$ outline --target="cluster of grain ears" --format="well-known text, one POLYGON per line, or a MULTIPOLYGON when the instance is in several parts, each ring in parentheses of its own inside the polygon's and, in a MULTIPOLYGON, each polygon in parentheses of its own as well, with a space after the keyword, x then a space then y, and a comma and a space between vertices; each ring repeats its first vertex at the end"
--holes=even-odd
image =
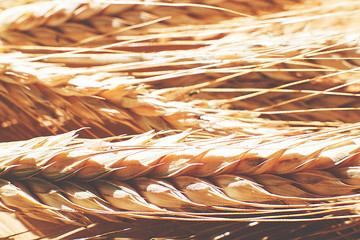
MULTIPOLYGON (((271 222, 306 222, 299 229, 313 221, 335 221, 333 229, 352 229, 359 218, 360 180, 359 95, 360 89, 359 73, 360 62, 357 2, 275 0, 247 1, 242 0, 110 1, 23 1, 18 0, 0 3, 0 198, 0 211, 17 216, 30 227, 28 219, 80 229, 102 223, 123 223, 127 221, 164 220, 202 222, 264 223, 271 222)), ((223 228, 236 232, 231 224, 223 228)), ((223 232, 216 239, 228 237, 223 232)), ((335 232, 324 230, 328 235, 335 232)))

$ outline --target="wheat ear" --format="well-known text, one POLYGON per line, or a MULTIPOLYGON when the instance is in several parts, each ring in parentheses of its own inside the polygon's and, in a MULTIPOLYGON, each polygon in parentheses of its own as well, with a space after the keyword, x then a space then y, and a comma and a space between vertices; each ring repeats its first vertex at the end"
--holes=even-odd
MULTIPOLYGON (((101 92, 100 97, 106 98, 110 103, 119 106, 120 108, 113 107, 107 102, 99 100, 85 98, 79 99, 72 95, 68 100, 56 94, 67 95, 71 94, 67 90, 56 88, 57 93, 53 93, 54 88, 48 92, 40 94, 35 101, 39 102, 39 98, 44 98, 43 94, 47 98, 51 98, 51 102, 58 102, 62 108, 70 106, 66 102, 75 101, 69 114, 65 112, 54 114, 53 108, 61 109, 59 107, 51 106, 46 108, 51 110, 43 116, 35 111, 33 111, 34 107, 31 101, 27 101, 26 108, 21 110, 24 112, 18 116, 10 109, 5 105, 2 107, 7 114, 6 115, 11 117, 4 119, 5 125, 7 126, 21 118, 27 118, 29 122, 44 121, 44 118, 52 124, 51 128, 43 125, 41 130, 35 130, 35 135, 39 135, 44 133, 42 130, 46 128, 49 133, 57 133, 62 127, 63 130, 72 129, 86 125, 99 128, 100 132, 108 134, 110 133, 99 126, 106 120, 106 122, 115 122, 123 124, 123 130, 140 132, 149 130, 153 128, 158 129, 174 128, 172 127, 183 125, 182 130, 188 127, 199 128, 199 127, 217 131, 224 130, 227 132, 224 127, 231 129, 236 128, 243 132, 246 127, 255 128, 259 128, 259 125, 252 125, 242 122, 236 122, 224 121, 224 124, 217 126, 215 122, 223 118, 219 116, 224 114, 230 117, 242 117, 249 118, 248 121, 254 121, 253 117, 257 115, 259 113, 240 112, 235 113, 223 111, 218 115, 211 115, 207 112, 199 109, 193 110, 193 105, 186 104, 183 108, 192 108, 189 112, 184 113, 183 109, 174 108, 171 104, 164 105, 163 102, 159 102, 157 98, 142 98, 138 97, 142 90, 142 88, 133 95, 120 98, 123 93, 119 87, 101 92), (72 119, 75 115, 79 118, 87 119, 86 123, 82 123, 78 124, 79 119, 76 119, 66 127, 58 126, 62 123, 55 123, 59 118, 72 119), (94 113, 89 107, 100 107, 108 112, 94 113), (126 111, 122 111, 122 107, 131 108, 132 114, 126 111), (198 121, 204 114, 206 119, 212 119, 209 121, 198 121), (142 126, 135 126, 135 121, 142 124, 142 126), (56 119, 51 118, 55 115, 56 119), (185 117, 188 120, 184 121, 185 117)), ((295 117, 293 113, 303 112, 306 114, 310 114, 313 119, 321 119, 321 121, 330 121, 324 116, 328 113, 321 113, 322 109, 311 114, 303 108, 304 103, 298 100, 307 100, 322 95, 333 90, 351 86, 357 84, 346 83, 329 89, 321 90, 309 96, 301 97, 278 104, 274 103, 269 106, 261 106, 260 103, 268 101, 268 97, 262 98, 262 95, 271 91, 267 90, 263 90, 249 96, 242 96, 229 99, 208 102, 201 99, 201 101, 197 98, 195 102, 196 106, 209 108, 213 109, 219 106, 228 106, 230 103, 233 108, 245 108, 251 110, 255 107, 257 112, 264 115, 281 114, 281 110, 284 110, 285 120, 296 118, 301 121, 305 117, 295 117), (252 102, 238 105, 237 102, 246 99, 252 98, 257 95, 256 105, 252 102), (286 105, 284 109, 275 107, 286 105), (297 105, 292 103, 297 103, 301 106, 300 110, 297 105), (262 111, 271 109, 274 111, 262 111), (287 111, 289 109, 293 110, 287 111)), ((290 60, 284 65, 277 65, 277 60, 273 60, 268 64, 275 68, 276 74, 271 71, 275 69, 262 69, 260 73, 275 80, 297 81, 309 76, 305 74, 299 77, 297 75, 287 74, 277 71, 276 67, 291 69, 293 64, 290 60)), ((161 95, 155 97, 171 99, 180 97, 172 93, 179 91, 183 94, 177 94, 184 99, 187 94, 190 94, 203 86, 207 86, 220 83, 227 80, 220 78, 213 81, 209 81, 209 83, 197 83, 185 89, 178 88, 159 91, 161 95)), ((354 105, 348 104, 353 102, 349 97, 356 97, 356 95, 345 95, 343 102, 338 101, 339 96, 335 94, 334 100, 329 100, 327 107, 323 108, 325 111, 339 102, 340 106, 347 104, 349 110, 356 109, 356 102, 354 105)), ((23 100, 30 97, 26 96, 27 88, 20 88, 16 87, 7 87, 12 90, 13 95, 18 94, 23 100)), ((26 134, 24 129, 31 129, 30 125, 12 130, 10 134, 26 134)), ((159 79, 166 80, 174 77, 171 73, 164 76, 155 76, 152 81, 160 82, 159 79)), ((339 120, 346 122, 346 118, 340 114, 334 114, 337 116, 331 115, 332 119, 339 120)), ((327 71, 327 67, 326 69, 311 69, 307 72, 315 76, 322 70, 327 71)), ((55 79, 62 78, 74 78, 76 73, 72 72, 69 76, 59 76, 55 79)), ((23 80, 24 78, 17 79, 13 82, 4 74, 3 78, 12 83, 23 80)), ((328 66, 333 65, 334 61, 330 58, 325 60, 328 66)), ((159 67, 158 61, 155 61, 147 67, 159 67)), ((299 58, 303 58, 304 54, 296 54, 293 61, 299 58)), ((150 79, 141 79, 136 83, 146 83, 150 79)), ((6 99, 6 101, 11 101, 14 106, 18 99, 6 99)), ((117 69, 118 66, 108 66, 104 69, 117 69)), ((309 63, 296 62, 295 64, 308 66, 309 63)), ((348 111, 352 114, 352 119, 356 119, 356 113, 348 111)), ((144 69, 144 61, 137 65, 144 69)), ((245 72, 253 73, 256 71, 245 69, 245 72)), ((219 45, 227 39, 219 39, 219 45)), ((181 75, 189 75, 186 69, 181 75)), ((31 91, 35 92, 39 92, 35 86, 31 91)), ((84 94, 82 93, 75 90, 75 95, 84 94)), ((354 60, 356 57, 352 51, 351 55, 354 60)), ((325 84, 331 80, 324 78, 325 84)), ((151 55, 142 59, 151 59, 151 55)), ((66 69, 60 68, 56 71, 63 71, 66 69)), ((132 71, 134 68, 128 68, 127 71, 132 71)), ((309 104, 306 109, 313 108, 309 104)), ((227 58, 225 53, 221 58, 227 58)), ((100 68, 96 68, 91 71, 97 71, 100 68)), ((115 57, 116 61, 122 56, 115 57)), ((304 44, 303 49, 309 46, 304 44)), ((333 70, 338 71, 339 66, 333 70)), ((93 78, 96 78, 101 79, 98 75, 93 78)), ((234 44, 228 47, 234 48, 234 44)), ((351 58, 345 55, 347 60, 351 58)), ((226 84, 220 86, 226 88, 226 84)), ((149 93, 150 92, 146 91, 141 94, 149 93)), ((48 105, 41 102, 40 105, 48 105)), ((324 61, 320 64, 325 66, 324 61)), ((97 11, 88 10, 93 13, 97 11)), ((283 53, 280 48, 278 52, 283 53)), ((68 57, 73 58, 70 53, 68 57)), ((277 88, 283 88, 286 86, 281 86, 277 88)), ((231 79, 229 76, 224 79, 231 79)), ((324 97, 318 100, 323 101, 324 97)), ((31 66, 33 69, 37 66, 31 66)), ((191 73, 195 75, 200 73, 191 73)), ((243 75, 240 73, 234 75, 243 75)), ((32 76, 33 79, 38 76, 32 76)), ((160 81, 164 83, 169 81, 160 81)), ((31 99, 36 96, 30 96, 31 99)), ((251 133, 256 130, 250 130, 251 133)), ((175 77, 179 77, 178 73, 175 77)), ((326 99, 330 99, 327 95, 326 99)), ((302 124, 298 122, 294 124, 302 124)), ((311 82, 311 79, 306 82, 311 82)), ((190 100, 186 99, 187 103, 190 100)), ((271 124, 267 121, 266 124, 271 124)), ((342 51, 340 49, 335 51, 342 51)), ((317 54, 323 53, 321 51, 317 54)), ((230 72, 234 70, 229 69, 230 72)), ((21 74, 21 71, 17 74, 21 74)), ((275 98, 279 96, 275 95, 275 98)))
POLYGON ((1 19, 3 26, 11 29, 22 30, 28 30, 34 27, 45 26, 55 27, 59 26, 69 19, 77 21, 82 21, 92 19, 97 21, 96 17, 99 15, 110 16, 116 16, 121 15, 121 18, 128 22, 136 23, 145 18, 140 16, 144 14, 148 18, 159 18, 173 14, 173 19, 167 21, 171 24, 185 24, 187 19, 188 24, 205 22, 206 23, 217 22, 231 14, 235 15, 244 13, 255 14, 253 15, 280 11, 287 7, 295 7, 297 1, 289 1, 288 3, 283 1, 269 1, 263 0, 255 2, 249 1, 236 1, 222 0, 220 1, 193 1, 188 3, 179 1, 174 3, 162 2, 162 1, 144 4, 140 1, 122 2, 120 1, 110 4, 105 1, 99 1, 99 3, 94 3, 90 1, 76 2, 70 2, 45 1, 37 3, 33 3, 16 6, 16 1, 9 10, 4 13, 1 19))
MULTIPOLYGON (((66 224, 63 230, 57 230, 51 234, 65 236, 89 236, 90 232, 100 232, 106 236, 135 236, 139 232, 128 221, 141 222, 147 220, 158 221, 159 226, 165 226, 163 220, 183 221, 187 225, 192 225, 188 221, 212 223, 226 221, 210 231, 200 230, 203 223, 196 225, 198 237, 214 234, 221 236, 225 230, 236 235, 238 231, 232 228, 242 226, 248 230, 248 221, 253 226, 275 228, 266 222, 287 222, 298 235, 311 237, 313 233, 307 233, 299 229, 308 229, 309 224, 320 223, 304 223, 298 227, 298 221, 314 221, 328 219, 339 219, 332 224, 339 231, 353 228, 357 223, 358 211, 357 207, 359 183, 358 173, 358 143, 356 126, 336 131, 324 131, 320 133, 288 137, 284 140, 282 136, 273 136, 244 139, 233 136, 215 139, 198 138, 195 133, 186 132, 161 138, 154 138, 157 134, 151 132, 126 139, 119 137, 104 139, 76 139, 73 132, 57 136, 37 138, 25 141, 1 144, 2 160, 2 177, 0 181, 0 195, 2 210, 13 213, 32 222, 37 219, 50 224, 66 224), (106 232, 105 222, 114 231, 106 232), (122 232, 128 226, 132 230, 127 233, 122 232), (91 230, 95 225, 101 228, 91 230), (276 149, 280 144, 284 149, 276 149)), ((335 233, 320 225, 323 230, 316 233, 320 236, 335 233)), ((254 235, 247 232, 246 236, 254 235)))
MULTIPOLYGON (((2 164, 3 174, 18 178, 26 178, 38 173, 54 182, 64 178, 73 177, 87 181, 107 176, 117 179, 127 180, 138 176, 149 176, 157 178, 166 178, 187 175, 202 177, 207 177, 219 174, 244 174, 248 175, 269 174, 295 174, 302 171, 337 169, 344 177, 345 171, 348 167, 356 167, 359 146, 359 142, 355 135, 339 137, 332 132, 325 131, 323 134, 315 135, 304 134, 283 139, 283 135, 263 137, 256 137, 245 139, 232 136, 209 140, 184 141, 186 137, 191 138, 191 134, 186 132, 153 140, 154 134, 150 132, 127 140, 113 143, 115 138, 100 140, 91 140, 73 139, 74 131, 57 136, 41 138, 17 143, 0 145, 2 149, 2 164), (9 158, 17 152, 18 156, 9 158), (278 148, 279 144, 283 148, 278 148)), ((341 131, 348 131, 348 127, 341 131)), ((342 134, 338 129, 337 134, 342 134)))
POLYGON ((357 215, 356 204, 358 197, 359 180, 357 172, 359 144, 356 135, 339 137, 340 132, 326 132, 305 138, 295 138, 284 141, 279 139, 268 142, 256 139, 241 140, 229 138, 207 141, 185 141, 189 134, 185 132, 180 134, 166 137, 162 139, 152 140, 153 134, 149 133, 123 141, 114 138, 101 140, 74 139, 72 133, 51 137, 42 138, 10 144, 6 143, 1 147, 7 152, 2 158, 3 178, 27 180, 2 180, 1 197, 5 209, 17 210, 20 202, 29 203, 21 208, 25 215, 47 221, 53 218, 69 223, 90 224, 91 220, 80 213, 99 215, 107 220, 116 221, 115 217, 136 217, 147 218, 157 216, 164 218, 184 220, 207 220, 258 221, 305 220, 320 219, 326 214, 328 218, 342 218, 357 215), (83 181, 91 181, 91 185, 78 183, 62 180, 69 177, 83 181), (282 145, 284 149, 274 149, 273 144, 282 145), (36 177, 34 175, 40 176, 48 180, 36 177), (230 153, 222 156, 224 152, 230 153))

